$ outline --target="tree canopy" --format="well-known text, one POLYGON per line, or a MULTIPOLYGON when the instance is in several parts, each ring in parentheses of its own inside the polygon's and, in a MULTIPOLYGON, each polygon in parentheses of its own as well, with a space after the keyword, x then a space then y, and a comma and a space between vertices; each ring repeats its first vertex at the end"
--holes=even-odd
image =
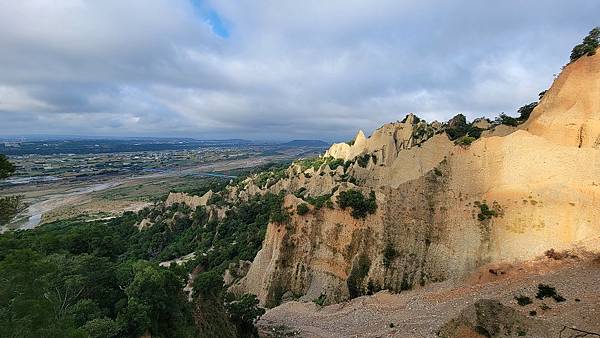
POLYGON ((0 155, 0 179, 2 179, 6 178, 10 176, 14 173, 16 169, 14 165, 9 161, 8 160, 5 155, 1 154, 0 155))
POLYGON ((581 57, 585 55, 591 56, 595 54, 597 49, 600 45, 600 27, 594 27, 589 33, 583 40, 583 42, 575 46, 572 51, 570 58, 571 62, 575 61, 581 57))

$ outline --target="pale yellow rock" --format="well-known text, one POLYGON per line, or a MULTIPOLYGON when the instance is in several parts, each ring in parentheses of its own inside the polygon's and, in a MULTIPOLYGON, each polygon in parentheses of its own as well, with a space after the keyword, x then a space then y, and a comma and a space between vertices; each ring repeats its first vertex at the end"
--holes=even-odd
POLYGON ((188 206, 193 209, 199 206, 206 206, 209 199, 213 196, 213 192, 210 190, 202 196, 197 196, 191 195, 184 193, 175 193, 171 192, 168 196, 165 202, 165 206, 169 207, 170 206, 176 203, 186 204, 188 206))
MULTIPOLYGON (((492 262, 510 262, 531 259, 552 248, 559 250, 577 245, 584 249, 597 250, 600 231, 600 152, 598 147, 600 132, 600 53, 568 65, 546 94, 527 122, 518 128, 498 126, 467 147, 457 146, 443 133, 424 139, 414 137, 419 124, 409 117, 405 123, 390 123, 376 130, 369 139, 358 134, 354 145, 336 144, 327 151, 326 156, 350 160, 361 154, 375 155, 377 163, 372 159, 364 169, 354 163, 346 172, 357 180, 359 186, 335 181, 344 173, 336 171, 332 177, 326 168, 314 173, 307 179, 302 173, 270 188, 291 191, 303 187, 315 194, 339 187, 332 199, 348 188, 360 189, 366 197, 371 190, 376 191, 377 211, 363 219, 353 219, 348 210, 322 208, 301 216, 293 214, 288 224, 269 224, 265 240, 246 277, 232 287, 233 291, 255 293, 263 305, 276 305, 285 293, 301 294, 310 301, 325 293, 329 302, 339 301, 351 296, 350 285, 363 291, 381 288, 399 290, 450 278, 461 277, 482 265, 492 262), (480 204, 485 204, 497 214, 485 217, 480 204), (367 263, 365 275, 358 276, 360 262, 367 263)), ((292 210, 303 201, 289 194, 284 204, 292 210)))
POLYGON ((484 118, 478 118, 474 120, 472 124, 473 126, 474 127, 486 130, 488 129, 492 126, 488 119, 484 118))
POLYGON ((551 88, 547 91, 529 119, 521 128, 535 135, 541 136, 553 143, 577 147, 592 147, 597 148, 600 143, 600 76, 600 52, 592 56, 585 56, 566 66, 560 75, 554 82, 551 88))

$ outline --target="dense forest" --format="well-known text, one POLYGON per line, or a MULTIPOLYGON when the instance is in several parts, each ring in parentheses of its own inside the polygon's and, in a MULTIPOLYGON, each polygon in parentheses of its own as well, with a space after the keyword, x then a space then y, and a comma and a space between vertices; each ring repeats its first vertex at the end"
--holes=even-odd
MULTIPOLYGON (((223 273, 230 263, 252 259, 260 248, 269 220, 282 220, 288 216, 282 206, 283 196, 270 194, 262 197, 257 196, 230 209, 222 220, 210 220, 204 206, 193 210, 181 203, 166 207, 161 204, 136 213, 128 212, 117 218, 101 221, 86 221, 82 219, 64 220, 44 225, 29 231, 6 232, 0 236, 0 337, 139 337, 145 335, 156 337, 228 337, 257 335, 253 323, 265 310, 259 308, 255 295, 236 296, 227 293, 223 286, 223 273), (196 252, 196 258, 180 265, 172 264, 168 267, 159 266, 159 262, 191 253, 196 252), (145 218, 153 219, 154 225, 139 231, 135 225, 145 218), (191 273, 195 275, 192 294, 188 295, 184 290, 191 273)), ((206 179, 207 188, 222 189, 223 183, 206 179)))

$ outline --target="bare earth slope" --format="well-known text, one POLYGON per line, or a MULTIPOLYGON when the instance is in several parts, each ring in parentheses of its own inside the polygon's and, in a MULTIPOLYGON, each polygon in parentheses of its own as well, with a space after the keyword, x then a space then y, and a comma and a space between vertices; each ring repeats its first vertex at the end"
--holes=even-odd
MULTIPOLYGON (((345 303, 321 307, 311 303, 289 302, 268 311, 258 323, 264 337, 288 333, 303 337, 436 337, 442 327, 453 320, 460 323, 465 320, 459 316, 463 310, 467 312, 482 299, 495 300, 502 304, 503 311, 496 316, 497 309, 487 315, 492 323, 484 329, 493 334, 493 326, 505 321, 511 332, 492 336, 518 336, 523 334, 527 337, 559 337, 559 332, 566 326, 561 337, 575 337, 579 332, 567 328, 572 327, 592 332, 600 332, 600 295, 597 289, 600 278, 600 263, 599 259, 581 258, 562 261, 545 258, 513 265, 487 266, 460 283, 445 282, 432 284, 420 289, 394 294, 383 291, 373 296, 360 297, 345 303), (566 300, 559 303, 550 298, 540 300, 535 298, 539 283, 553 285, 566 300), (532 303, 524 306, 519 306, 514 297, 524 295, 532 298, 532 303), (509 310, 519 315, 516 319, 506 315, 509 310)), ((458 330, 443 332, 452 334, 445 337, 485 337, 485 334, 478 334, 476 328, 465 326, 458 330)), ((478 318, 467 318, 476 323, 478 318)), ((479 318, 480 323, 486 318, 479 318)))

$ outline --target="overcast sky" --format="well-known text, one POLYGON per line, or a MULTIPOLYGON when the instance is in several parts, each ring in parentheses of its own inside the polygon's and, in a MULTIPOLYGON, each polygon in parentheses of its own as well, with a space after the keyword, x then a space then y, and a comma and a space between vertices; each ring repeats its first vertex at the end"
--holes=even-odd
POLYGON ((519 107, 536 99, 539 92, 547 88, 568 59, 571 49, 595 26, 600 25, 600 0, 452 0, 363 0, 241 1, 163 0, 0 0, 0 135, 41 134, 128 136, 181 136, 201 138, 242 138, 266 140, 307 139, 340 140, 352 137, 359 128, 369 132, 384 123, 401 119, 409 111, 429 120, 445 120, 460 112, 470 117, 494 116, 501 112, 513 113, 519 107))

